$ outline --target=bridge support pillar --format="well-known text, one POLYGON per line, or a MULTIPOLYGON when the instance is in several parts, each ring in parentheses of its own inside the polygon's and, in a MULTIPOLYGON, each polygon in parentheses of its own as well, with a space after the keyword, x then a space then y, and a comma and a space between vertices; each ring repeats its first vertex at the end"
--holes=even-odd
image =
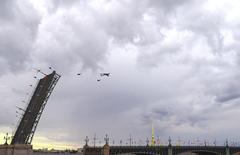
POLYGON ((226 155, 230 155, 230 150, 228 146, 226 148, 226 155))
POLYGON ((90 147, 86 145, 85 147, 84 145, 83 154, 84 155, 110 155, 110 148, 108 144, 106 144, 102 147, 90 147))
POLYGON ((172 151, 172 147, 170 147, 172 146, 168 147, 168 155, 173 155, 172 151))
POLYGON ((103 146, 102 155, 109 155, 110 153, 110 148, 108 144, 106 144, 103 146))
POLYGON ((18 144, 14 145, 0 145, 0 155, 33 155, 32 145, 18 144))

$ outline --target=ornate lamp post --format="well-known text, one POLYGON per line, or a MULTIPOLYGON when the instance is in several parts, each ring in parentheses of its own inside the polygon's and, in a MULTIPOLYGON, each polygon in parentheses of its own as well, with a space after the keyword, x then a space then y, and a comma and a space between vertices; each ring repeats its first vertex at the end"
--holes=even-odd
POLYGON ((107 133, 104 139, 106 144, 107 146, 109 142, 109 140, 107 133))
POLYGON ((96 139, 96 134, 94 134, 93 143, 95 148, 96 145, 96 143, 97 137, 96 139))
POLYGON ((228 143, 228 139, 226 139, 226 147, 229 147, 228 143))
POLYGON ((171 141, 172 141, 170 135, 168 141, 169 144, 167 145, 171 147, 172 146, 171 141))
POLYGON ((130 133, 129 143, 130 147, 132 144, 132 138, 130 133))
POLYGON ((85 146, 88 146, 89 139, 88 136, 86 136, 85 141, 85 146))
POLYGON ((207 144, 206 140, 204 140, 204 141, 204 145, 206 148, 207 144))
POLYGON ((9 137, 7 132, 5 137, 4 135, 5 144, 4 142, 4 145, 8 145, 8 140, 10 140, 10 137, 9 137))
POLYGON ((148 147, 149 145, 149 141, 148 137, 146 141, 147 145, 148 147))
POLYGON ((122 146, 122 142, 123 143, 121 139, 120 141, 120 146, 122 146))
POLYGON ((214 143, 213 143, 215 147, 217 144, 216 138, 215 137, 214 143))

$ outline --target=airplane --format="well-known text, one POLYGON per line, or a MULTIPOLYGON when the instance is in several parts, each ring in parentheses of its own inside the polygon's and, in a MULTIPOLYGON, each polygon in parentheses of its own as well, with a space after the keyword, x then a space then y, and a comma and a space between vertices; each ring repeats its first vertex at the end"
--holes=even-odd
POLYGON ((97 79, 98 82, 102 80, 101 79, 97 79))
POLYGON ((100 76, 105 76, 109 77, 110 75, 110 73, 100 73, 100 76))
POLYGON ((76 75, 81 75, 83 73, 79 73, 76 75))

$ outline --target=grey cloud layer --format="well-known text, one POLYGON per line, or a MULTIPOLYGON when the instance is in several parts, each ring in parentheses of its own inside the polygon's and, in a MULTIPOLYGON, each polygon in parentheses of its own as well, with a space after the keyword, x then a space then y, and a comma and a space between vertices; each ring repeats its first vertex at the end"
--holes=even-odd
MULTIPOLYGON (((63 76, 51 100, 51 104, 47 107, 41 124, 38 129, 40 133, 50 138, 55 137, 49 134, 56 130, 61 133, 73 134, 72 138, 62 137, 62 139, 77 141, 87 135, 96 133, 102 135, 109 132, 119 138, 134 132, 138 136, 147 137, 151 122, 156 123, 156 129, 161 136, 185 134, 193 136, 212 134, 212 136, 220 135, 224 127, 216 118, 225 118, 232 126, 231 118, 237 115, 230 116, 230 112, 239 107, 239 89, 238 85, 239 73, 239 36, 238 32, 239 20, 228 19, 231 14, 231 7, 226 10, 222 7, 212 7, 209 1, 169 0, 145 0, 140 2, 136 0, 86 1, 79 0, 65 1, 45 1, 43 7, 36 8, 26 1, 21 4, 13 1, 2 1, 0 20, 1 24, 0 29, 0 74, 9 71, 14 74, 20 69, 24 71, 16 75, 20 76, 27 75, 26 68, 38 67, 45 68, 50 65, 57 69, 63 76), (97 73, 103 70, 112 72, 112 76, 109 80, 105 79, 102 83, 96 83, 97 73), (72 75, 78 72, 89 69, 94 72, 86 72, 86 76, 77 78, 72 75)), ((21 93, 12 91, 8 94, 24 95, 21 93)), ((240 127, 236 126, 229 129, 234 131, 240 127)), ((9 81, 2 76, 2 82, 9 81)), ((7 101, 11 106, 13 101, 7 101)), ((229 136, 235 136, 233 131, 229 136)), ((219 138, 224 139, 227 134, 219 138)), ((27 83, 28 78, 23 81, 27 83)))
POLYGON ((38 29, 38 25, 40 21, 37 11, 32 8, 27 2, 23 1, 22 3, 18 3, 13 0, 7 1, 3 0, 5 1, 1 1, 1 13, 0 24, 1 22, 0 31, 0 55, 1 71, 8 70, 12 70, 16 71, 23 68, 25 64, 29 59, 32 49, 32 45, 34 42, 38 29))

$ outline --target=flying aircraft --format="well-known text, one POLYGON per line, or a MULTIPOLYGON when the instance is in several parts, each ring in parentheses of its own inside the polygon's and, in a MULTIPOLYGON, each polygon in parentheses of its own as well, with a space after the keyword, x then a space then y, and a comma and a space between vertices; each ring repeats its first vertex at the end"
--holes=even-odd
POLYGON ((105 76, 109 77, 110 75, 110 73, 100 73, 100 76, 105 76))
POLYGON ((101 79, 97 79, 98 82, 102 80, 101 79))
POLYGON ((76 75, 81 75, 83 73, 79 73, 76 75))

